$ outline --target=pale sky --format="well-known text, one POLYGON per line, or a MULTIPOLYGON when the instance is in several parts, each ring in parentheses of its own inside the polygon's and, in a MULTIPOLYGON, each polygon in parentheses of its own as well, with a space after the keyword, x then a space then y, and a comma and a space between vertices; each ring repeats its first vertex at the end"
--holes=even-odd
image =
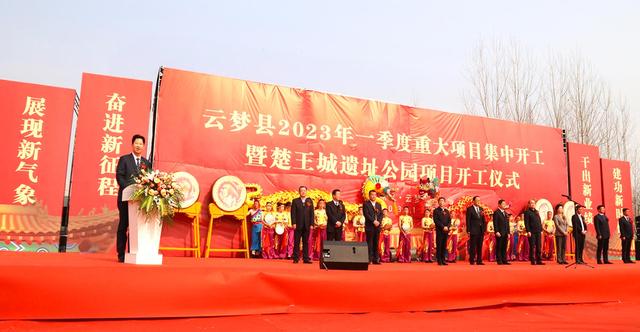
POLYGON ((636 123, 640 122, 640 63, 640 1, 564 1, 558 0, 516 1, 229 1, 224 3, 213 1, 56 1, 0 0, 0 78, 75 88, 79 92, 82 71, 154 81, 160 65, 237 78, 316 90, 463 113, 462 93, 468 86, 463 74, 473 48, 480 39, 514 39, 541 57, 551 49, 562 52, 579 52, 590 61, 615 92, 628 97, 636 123))

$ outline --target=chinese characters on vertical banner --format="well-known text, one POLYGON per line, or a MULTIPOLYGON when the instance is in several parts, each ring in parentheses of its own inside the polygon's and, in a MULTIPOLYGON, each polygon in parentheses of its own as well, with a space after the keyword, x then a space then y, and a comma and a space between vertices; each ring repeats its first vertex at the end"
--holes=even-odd
POLYGON ((582 190, 582 194, 584 198, 583 203, 586 210, 585 214, 585 218, 588 223, 593 223, 593 211, 592 190, 591 171, 589 166, 591 162, 590 156, 583 156, 581 162, 582 167, 580 175, 580 179, 582 190))
POLYGON ((603 194, 604 201, 607 208, 606 212, 613 227, 614 223, 617 225, 617 220, 623 215, 622 208, 631 208, 632 198, 630 185, 631 181, 630 172, 630 166, 629 162, 623 161, 605 159, 601 159, 603 194))
POLYGON ((123 109, 126 103, 126 96, 115 92, 106 96, 107 98, 105 105, 103 133, 100 150, 102 154, 99 165, 100 175, 97 190, 100 196, 117 196, 118 190, 118 185, 115 176, 117 161, 120 154, 123 141, 124 124, 123 109))
POLYGON ((13 202, 21 205, 34 204, 36 201, 36 190, 32 187, 38 183, 38 159, 42 144, 44 124, 44 116, 46 109, 46 99, 42 97, 37 97, 27 96, 24 109, 22 113, 22 126, 20 130, 21 140, 19 143, 17 156, 18 160, 18 164, 16 170, 23 182, 15 188, 15 194, 13 202))
POLYGON ((571 196, 574 201, 585 207, 585 219, 587 223, 592 223, 594 215, 596 214, 596 207, 602 203, 602 187, 599 152, 599 148, 595 146, 573 143, 568 143, 568 156, 570 172, 571 196))

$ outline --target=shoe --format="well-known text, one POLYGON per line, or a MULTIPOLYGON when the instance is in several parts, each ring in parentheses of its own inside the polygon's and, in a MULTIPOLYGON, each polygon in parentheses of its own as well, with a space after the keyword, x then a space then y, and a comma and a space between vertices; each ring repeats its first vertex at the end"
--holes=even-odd
POLYGON ((120 263, 124 263, 124 257, 118 257, 118 262, 120 263))
POLYGON ((471 265, 475 265, 475 262, 471 261, 470 264, 471 265))
POLYGON ((535 263, 537 264, 535 265, 544 265, 546 264, 541 261, 539 261, 535 263))
POLYGON ((381 262, 379 261, 375 261, 371 264, 377 265, 381 265, 381 262))
POLYGON ((476 265, 486 265, 484 263, 480 261, 481 262, 477 262, 476 265))
POLYGON ((300 263, 299 262, 299 259, 293 259, 293 263, 296 264, 300 263))
POLYGON ((506 265, 510 265, 512 264, 506 261, 505 261, 501 264, 506 265))
POLYGON ((502 265, 504 264, 500 261, 497 261, 497 265, 502 265))
POLYGON ((536 262, 535 261, 531 261, 531 265, 536 265, 536 262))
POLYGON ((303 263, 306 264, 312 264, 312 261, 310 260, 304 260, 303 263))
POLYGON ((613 263, 609 261, 605 261, 604 264, 613 264, 613 263))

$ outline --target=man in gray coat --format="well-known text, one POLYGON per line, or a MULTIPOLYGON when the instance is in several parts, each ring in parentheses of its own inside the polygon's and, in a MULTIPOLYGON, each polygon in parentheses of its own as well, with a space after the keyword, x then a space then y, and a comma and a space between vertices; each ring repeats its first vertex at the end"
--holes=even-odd
POLYGON ((568 223, 564 215, 563 207, 562 203, 555 206, 555 214, 553 219, 555 226, 556 250, 556 256, 557 263, 563 265, 568 264, 566 261, 566 244, 568 233, 568 223))

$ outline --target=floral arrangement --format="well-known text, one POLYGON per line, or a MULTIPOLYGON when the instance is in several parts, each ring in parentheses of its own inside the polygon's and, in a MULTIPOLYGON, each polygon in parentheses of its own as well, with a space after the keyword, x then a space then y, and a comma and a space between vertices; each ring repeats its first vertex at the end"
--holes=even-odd
POLYGON ((144 167, 137 176, 133 176, 137 188, 130 199, 139 203, 141 211, 149 218, 154 217, 158 217, 163 221, 169 221, 173 219, 174 214, 180 205, 179 204, 183 199, 183 194, 179 185, 174 181, 173 174, 155 170, 148 170, 144 167))

